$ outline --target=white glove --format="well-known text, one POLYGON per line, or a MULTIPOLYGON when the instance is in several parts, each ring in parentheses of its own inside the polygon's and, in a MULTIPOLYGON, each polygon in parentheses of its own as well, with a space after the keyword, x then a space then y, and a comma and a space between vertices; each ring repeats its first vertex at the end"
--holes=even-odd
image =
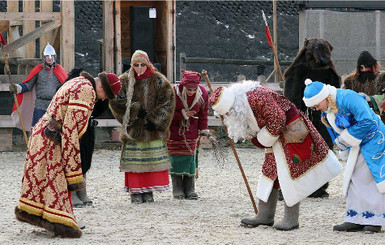
POLYGON ((14 94, 18 94, 22 92, 22 87, 18 84, 9 84, 9 91, 14 94))
POLYGON ((341 137, 337 137, 335 141, 335 143, 339 150, 340 150, 344 151, 348 149, 348 145, 339 138, 341 137))

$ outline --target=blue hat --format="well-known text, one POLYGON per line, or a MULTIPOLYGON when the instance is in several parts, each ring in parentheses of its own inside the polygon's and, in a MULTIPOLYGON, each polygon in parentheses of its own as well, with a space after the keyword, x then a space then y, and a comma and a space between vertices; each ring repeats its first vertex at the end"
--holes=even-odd
POLYGON ((323 101, 323 100, 329 96, 330 92, 327 85, 323 84, 323 83, 318 81, 312 82, 312 80, 310 79, 306 79, 305 82, 306 87, 305 87, 303 100, 308 108, 316 105, 323 101))

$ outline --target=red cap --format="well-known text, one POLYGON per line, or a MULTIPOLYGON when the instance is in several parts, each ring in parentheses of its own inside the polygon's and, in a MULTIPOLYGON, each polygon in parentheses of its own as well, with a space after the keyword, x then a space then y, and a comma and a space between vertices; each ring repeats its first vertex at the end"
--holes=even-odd
POLYGON ((186 70, 182 70, 183 77, 181 82, 180 83, 182 86, 190 88, 194 88, 198 87, 198 85, 201 79, 201 74, 198 72, 186 70))
POLYGON ((117 95, 121 89, 122 87, 122 85, 119 79, 115 74, 111 73, 107 73, 107 77, 111 88, 114 94, 117 95))

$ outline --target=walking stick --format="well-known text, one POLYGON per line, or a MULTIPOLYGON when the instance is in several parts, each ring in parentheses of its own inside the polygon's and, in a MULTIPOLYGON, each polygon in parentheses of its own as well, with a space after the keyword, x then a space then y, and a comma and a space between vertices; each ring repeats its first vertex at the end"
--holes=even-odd
MULTIPOLYGON (((9 77, 9 81, 11 85, 13 84, 11 75, 8 63, 5 52, 4 48, 4 44, 6 44, 6 43, 1 33, 0 34, 0 40, 2 52, 4 59, 6 71, 9 77)), ((26 145, 28 145, 28 139, 24 125, 18 103, 16 94, 13 94, 18 114, 23 132, 24 137, 26 142, 26 145)))
MULTIPOLYGON (((197 148, 197 153, 195 154, 198 154, 194 157, 198 158, 198 162, 199 160, 199 156, 198 152, 199 154, 199 149, 201 141, 201 136, 199 136, 197 141, 196 150, 197 148)), ((195 179, 198 179, 199 177, 199 172, 198 163, 197 165, 195 177, 195 179)))
MULTIPOLYGON (((224 129, 230 144, 233 152, 236 159, 244 181, 252 203, 255 213, 256 215, 258 212, 258 211, 252 192, 248 183, 248 181, 243 169, 243 168, 237 153, 232 140, 228 135, 228 130, 225 124, 224 123, 224 119, 222 115, 220 115, 220 118, 222 123, 224 127, 224 129)), ((202 73, 209 89, 211 94, 213 91, 209 78, 207 74, 207 71, 203 70, 202 73)))

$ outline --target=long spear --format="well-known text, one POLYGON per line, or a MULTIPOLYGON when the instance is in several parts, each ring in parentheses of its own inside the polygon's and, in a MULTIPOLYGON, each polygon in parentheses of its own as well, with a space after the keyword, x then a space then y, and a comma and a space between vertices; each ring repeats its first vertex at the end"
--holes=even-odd
MULTIPOLYGON (((1 33, 0 34, 0 41, 2 52, 4 59, 6 71, 9 77, 9 81, 11 85, 13 84, 10 70, 5 52, 4 48, 4 44, 10 49, 6 42, 1 33)), ((26 142, 26 145, 28 145, 28 139, 24 125, 18 103, 16 94, 13 94, 19 118, 20 118, 20 122, 23 132, 24 137, 26 142)))
MULTIPOLYGON (((249 186, 247 178, 245 174, 241 163, 236 150, 234 146, 234 144, 232 140, 228 135, 228 130, 225 124, 224 123, 224 119, 222 115, 220 115, 220 118, 222 123, 224 127, 224 129, 230 144, 233 152, 236 159, 244 181, 255 212, 256 215, 258 212, 258 211, 252 192, 250 186, 249 186)), ((203 70, 202 73, 209 89, 211 94, 213 91, 208 75, 206 70, 203 70)))
POLYGON ((274 59, 277 65, 277 69, 281 79, 281 81, 284 81, 284 77, 282 73, 278 58, 276 50, 272 43, 272 40, 269 28, 265 14, 263 10, 262 9, 262 13, 263 19, 265 23, 265 31, 267 39, 268 42, 271 48, 272 48, 274 59))

